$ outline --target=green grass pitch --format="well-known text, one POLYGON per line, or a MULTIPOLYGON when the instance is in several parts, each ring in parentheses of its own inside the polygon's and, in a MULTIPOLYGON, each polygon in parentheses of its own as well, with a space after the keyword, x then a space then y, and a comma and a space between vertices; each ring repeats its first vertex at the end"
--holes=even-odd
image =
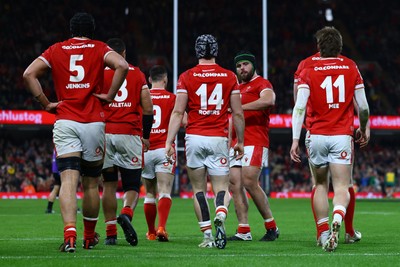
MULTIPOLYGON (((0 200, 0 266, 105 266, 109 267, 120 266, 180 266, 279 266, 400 266, 400 202, 380 200, 357 200, 354 225, 363 235, 361 242, 354 244, 344 244, 344 226, 341 230, 340 242, 336 251, 332 253, 325 252, 315 243, 315 228, 308 199, 270 199, 271 207, 281 233, 279 239, 273 242, 258 242, 264 233, 263 222, 253 203, 250 202, 249 220, 252 230, 253 242, 229 242, 224 250, 198 248, 198 244, 202 241, 202 234, 199 229, 193 210, 192 199, 173 198, 173 204, 167 226, 170 237, 170 242, 147 241, 145 235, 147 230, 143 210, 143 199, 140 200, 135 212, 133 223, 140 241, 137 247, 130 246, 123 237, 123 232, 119 226, 119 245, 110 247, 104 245, 105 227, 102 212, 96 229, 101 235, 100 243, 92 250, 81 249, 83 231, 82 214, 78 214, 78 231, 77 250, 75 254, 60 253, 58 248, 62 241, 63 229, 58 200, 54 206, 56 214, 44 214, 47 200, 0 200)), ((231 203, 226 224, 227 236, 234 234, 237 226, 233 203, 231 203)))

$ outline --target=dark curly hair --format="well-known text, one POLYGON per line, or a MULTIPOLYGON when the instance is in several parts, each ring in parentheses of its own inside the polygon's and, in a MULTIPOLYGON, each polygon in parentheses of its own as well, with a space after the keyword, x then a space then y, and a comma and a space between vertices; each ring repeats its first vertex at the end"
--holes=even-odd
POLYGON ((93 38, 95 27, 95 23, 94 18, 90 14, 81 12, 83 13, 77 13, 71 18, 70 23, 70 30, 73 38, 74 37, 82 37, 93 38))

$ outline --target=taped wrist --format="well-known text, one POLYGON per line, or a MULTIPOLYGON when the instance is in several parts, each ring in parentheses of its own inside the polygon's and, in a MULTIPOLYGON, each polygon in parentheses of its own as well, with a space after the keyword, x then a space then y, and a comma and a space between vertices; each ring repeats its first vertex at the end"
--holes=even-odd
POLYGON ((153 122, 153 114, 151 115, 143 115, 142 120, 143 134, 143 138, 145 139, 149 139, 152 126, 153 122))

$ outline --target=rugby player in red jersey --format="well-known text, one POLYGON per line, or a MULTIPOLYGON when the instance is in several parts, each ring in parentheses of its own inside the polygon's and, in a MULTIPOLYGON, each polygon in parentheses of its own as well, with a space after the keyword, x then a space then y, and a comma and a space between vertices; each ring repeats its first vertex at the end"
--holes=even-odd
MULTIPOLYGON (((259 184, 259 179, 262 168, 268 166, 269 130, 269 117, 271 108, 275 103, 275 94, 271 83, 266 79, 257 74, 255 63, 255 56, 251 53, 247 51, 242 51, 235 56, 234 61, 237 75, 240 81, 239 88, 241 93, 242 107, 244 111, 245 123, 244 155, 239 161, 232 158, 234 150, 229 151, 231 155, 230 168, 230 188, 234 201, 236 214, 238 219, 238 226, 237 233, 228 239, 234 241, 251 241, 252 237, 250 227, 248 220, 248 211, 249 207, 246 192, 249 193, 262 217, 266 233, 259 241, 273 241, 279 236, 279 232, 269 204, 267 196, 259 184)), ((237 143, 235 131, 232 131, 232 143, 237 143)))
POLYGON ((203 242, 198 246, 203 247, 216 247, 222 249, 226 246, 226 236, 224 224, 227 214, 230 200, 229 187, 228 113, 228 109, 231 108, 238 142, 234 146, 237 160, 243 156, 244 121, 237 79, 234 73, 218 65, 215 60, 218 54, 218 43, 214 36, 206 34, 198 37, 195 43, 195 49, 199 64, 180 75, 177 85, 177 98, 169 125, 165 151, 168 158, 175 153, 173 146, 174 141, 186 109, 188 114, 188 122, 186 130, 185 143, 188 175, 193 189, 195 211, 200 228, 204 235, 203 242), (206 193, 207 175, 209 176, 215 196, 215 204, 216 208, 214 222, 216 229, 215 242, 212 235, 211 218, 206 193))
MULTIPOLYGON (((106 236, 105 245, 115 245, 117 241, 117 236, 116 221, 122 227, 126 240, 130 245, 135 246, 138 244, 138 239, 137 234, 132 225, 132 220, 139 196, 141 181, 141 175, 143 164, 142 153, 149 148, 149 139, 151 128, 153 121, 153 107, 148 86, 143 72, 137 67, 129 64, 129 71, 113 102, 107 104, 104 108, 106 112, 106 151, 102 173, 103 179, 103 193, 102 202, 106 225, 106 236), (118 180, 120 172, 123 192, 124 190, 123 206, 118 217, 116 217, 117 205, 116 193, 118 185, 118 180)), ((111 38, 106 43, 115 51, 126 58, 126 47, 124 41, 118 38, 111 38)), ((104 74, 104 88, 107 89, 112 82, 114 74, 114 70, 105 67, 104 74)))
POLYGON ((24 80, 29 90, 45 110, 55 114, 56 120, 53 131, 53 139, 57 156, 57 163, 61 178, 61 186, 59 196, 61 212, 64 225, 64 241, 60 247, 61 252, 76 252, 76 215, 77 207, 76 190, 81 174, 84 193, 83 197, 82 210, 84 225, 83 248, 92 249, 98 242, 99 237, 95 230, 100 207, 100 200, 98 188, 103 162, 105 138, 105 116, 102 105, 104 101, 111 102, 122 84, 128 71, 128 65, 124 58, 110 48, 103 42, 92 39, 95 28, 94 18, 88 13, 77 13, 70 19, 70 27, 72 38, 52 45, 28 66, 23 75, 24 80), (50 102, 44 94, 39 79, 47 70, 51 70, 58 102, 50 102), (107 93, 102 93, 103 85, 104 65, 115 70, 113 81, 107 93))
POLYGON ((365 94, 363 80, 355 62, 348 58, 339 56, 342 49, 342 37, 339 31, 332 27, 325 27, 316 33, 317 44, 321 57, 301 71, 298 80, 296 104, 293 111, 292 120, 293 141, 290 153, 293 161, 300 162, 299 139, 303 122, 307 112, 307 124, 306 145, 311 171, 316 181, 316 187, 314 199, 314 208, 316 212, 317 220, 328 218, 329 204, 326 190, 328 182, 328 172, 330 172, 334 191, 332 221, 330 229, 321 233, 320 240, 324 250, 330 252, 335 250, 338 246, 340 227, 345 216, 349 201, 348 187, 351 179, 353 156, 354 109, 353 98, 358 106, 360 121, 360 127, 356 132, 357 142, 367 142, 367 125, 369 118, 369 109, 365 94))

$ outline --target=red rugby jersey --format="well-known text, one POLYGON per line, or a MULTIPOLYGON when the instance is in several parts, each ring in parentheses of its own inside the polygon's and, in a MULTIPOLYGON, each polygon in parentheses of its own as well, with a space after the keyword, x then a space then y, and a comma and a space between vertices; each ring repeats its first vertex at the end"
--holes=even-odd
MULTIPOLYGON (((246 146, 261 146, 269 148, 269 122, 270 108, 262 110, 244 110, 245 125, 244 144, 246 146)), ((238 84, 240 89, 242 105, 258 100, 262 91, 267 90, 273 90, 272 84, 266 79, 260 76, 256 76, 250 82, 238 84)), ((236 136, 235 132, 233 127, 232 136, 232 146, 237 143, 236 136)))
POLYGON ((302 70, 298 78, 298 89, 304 88, 310 90, 310 96, 308 101, 307 108, 310 109, 307 113, 307 127, 311 134, 334 135, 353 135, 354 129, 354 106, 353 99, 355 90, 364 88, 363 80, 355 62, 345 56, 341 56, 336 58, 321 58, 315 59, 313 64, 309 64, 306 68, 302 70))
POLYGON ((188 93, 188 124, 186 130, 186 134, 194 134, 208 136, 228 136, 228 108, 230 108, 230 98, 231 94, 239 93, 236 75, 231 71, 223 68, 217 64, 200 64, 188 70, 180 75, 177 86, 177 93, 188 93))
POLYGON ((154 120, 150 136, 150 149, 152 150, 160 148, 164 148, 167 137, 168 128, 171 115, 174 108, 176 96, 172 93, 164 89, 158 88, 151 88, 150 92, 153 104, 154 116, 154 120))
POLYGON ((57 106, 56 120, 63 119, 71 120, 84 123, 92 122, 105 121, 105 116, 103 110, 101 101, 92 93, 101 93, 103 85, 104 60, 106 55, 112 51, 104 42, 89 39, 75 38, 71 39, 57 43, 49 47, 39 58, 45 62, 52 69, 52 76, 58 101, 63 101, 57 106))

